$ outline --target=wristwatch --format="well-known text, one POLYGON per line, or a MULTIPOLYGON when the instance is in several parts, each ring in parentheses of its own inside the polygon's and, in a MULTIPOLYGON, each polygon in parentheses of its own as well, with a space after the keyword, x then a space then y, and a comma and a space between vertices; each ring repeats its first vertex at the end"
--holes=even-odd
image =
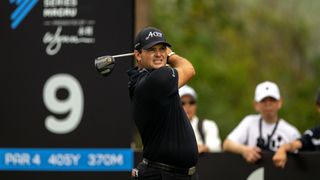
POLYGON ((168 58, 175 54, 176 53, 172 51, 168 54, 168 58))
POLYGON ((167 55, 167 64, 171 64, 169 62, 169 58, 176 53, 172 51, 167 55))

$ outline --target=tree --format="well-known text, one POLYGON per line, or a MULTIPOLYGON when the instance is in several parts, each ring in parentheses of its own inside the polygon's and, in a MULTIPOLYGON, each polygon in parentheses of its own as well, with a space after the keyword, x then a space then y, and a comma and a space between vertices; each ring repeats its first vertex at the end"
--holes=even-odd
POLYGON ((279 114, 302 131, 316 124, 319 116, 314 109, 314 96, 318 85, 316 81, 320 74, 319 56, 316 51, 310 52, 311 39, 314 35, 312 29, 307 18, 313 16, 305 13, 308 9, 301 5, 309 2, 296 1, 273 1, 268 0, 253 1, 215 0, 152 0, 151 5, 151 25, 158 27, 164 31, 169 42, 174 45, 174 50, 191 60, 197 71, 197 75, 190 83, 197 91, 199 95, 199 116, 214 119, 218 125, 223 139, 239 122, 244 116, 250 113, 255 113, 252 107, 254 89, 257 83, 266 80, 275 81, 280 87, 285 104, 279 114))

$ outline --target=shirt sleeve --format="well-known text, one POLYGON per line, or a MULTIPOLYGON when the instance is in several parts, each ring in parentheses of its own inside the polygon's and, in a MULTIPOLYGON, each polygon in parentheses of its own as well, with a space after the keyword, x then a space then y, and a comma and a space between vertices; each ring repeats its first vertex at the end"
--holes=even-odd
POLYGON ((204 120, 203 125, 203 129, 205 136, 205 145, 208 146, 210 152, 220 152, 221 150, 221 140, 219 135, 219 131, 218 127, 215 122, 214 122, 210 120, 204 120))
POLYGON ((247 117, 245 117, 231 132, 227 137, 227 139, 229 139, 238 143, 243 144, 247 144, 248 142, 248 131, 250 123, 249 118, 247 117))
POLYGON ((309 151, 315 150, 316 145, 317 146, 320 146, 320 126, 310 129, 306 130, 300 139, 301 143, 302 141, 302 146, 301 150, 304 151, 306 151, 311 150, 309 151))

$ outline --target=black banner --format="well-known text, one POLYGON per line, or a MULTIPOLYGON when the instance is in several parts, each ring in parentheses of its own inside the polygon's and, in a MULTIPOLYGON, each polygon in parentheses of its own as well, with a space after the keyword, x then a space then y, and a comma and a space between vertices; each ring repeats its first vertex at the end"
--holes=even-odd
MULTIPOLYGON (((101 76, 94 67, 94 59, 103 55, 111 55, 132 52, 132 48, 134 32, 134 18, 133 1, 129 0, 120 1, 112 0, 105 1, 95 0, 8 0, 0 2, 1 63, 0 80, 2 84, 0 90, 1 102, 0 148, 6 148, 33 148, 25 159, 38 159, 42 154, 31 154, 38 148, 50 148, 49 153, 56 148, 62 152, 66 148, 120 148, 129 149, 132 128, 129 97, 127 87, 128 78, 126 72, 132 65, 133 61, 132 57, 125 57, 118 61, 111 75, 107 77, 101 76)), ((94 174, 95 179, 111 177, 115 174, 124 174, 119 172, 97 173, 66 173, 42 172, 38 179, 49 179, 81 177, 88 179, 94 174)), ((3 152, 3 159, 8 158, 8 165, 3 162, 3 166, 18 166, 22 164, 14 164, 25 152, 10 149, 10 152, 3 152), (11 154, 17 155, 14 160, 10 161, 11 154)), ((37 179, 33 172, 25 173, 0 172, 0 179, 16 179, 20 177, 37 179)), ((75 153, 69 158, 76 157, 80 154, 75 153)), ((127 171, 124 177, 128 177, 127 171)))
MULTIPOLYGON (((272 158, 274 153, 268 152, 263 152, 261 160, 254 164, 247 163, 241 155, 228 153, 209 153, 201 154, 196 168, 199 176, 200 180, 267 180, 288 180, 317 179, 320 175, 319 170, 319 166, 320 156, 319 152, 305 152, 297 154, 289 154, 287 163, 284 169, 277 168, 273 165, 272 158)), ((141 161, 142 157, 142 153, 137 153, 134 154, 136 158, 135 165, 136 165, 141 161)))

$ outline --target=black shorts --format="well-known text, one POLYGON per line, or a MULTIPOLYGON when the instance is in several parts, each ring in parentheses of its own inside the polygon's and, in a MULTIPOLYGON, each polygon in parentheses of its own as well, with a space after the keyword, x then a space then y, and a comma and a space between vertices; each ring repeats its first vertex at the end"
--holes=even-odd
POLYGON ((198 180, 198 176, 197 172, 194 174, 190 176, 190 175, 178 173, 170 172, 160 169, 147 166, 146 164, 141 163, 136 167, 138 168, 133 169, 132 176, 132 180, 198 180))

